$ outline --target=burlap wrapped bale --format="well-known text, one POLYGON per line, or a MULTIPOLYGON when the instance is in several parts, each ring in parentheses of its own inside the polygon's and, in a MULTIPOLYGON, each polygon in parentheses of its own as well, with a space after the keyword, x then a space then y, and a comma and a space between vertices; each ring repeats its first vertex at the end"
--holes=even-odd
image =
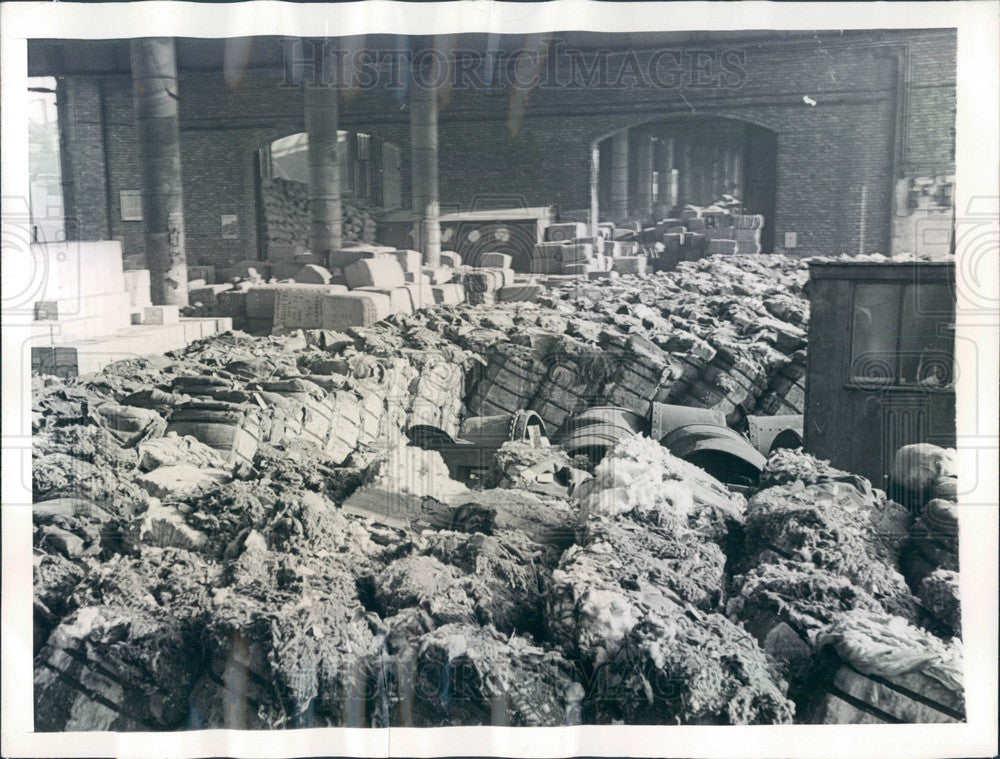
POLYGON ((370 291, 354 291, 345 293, 328 295, 324 297, 321 304, 322 314, 321 326, 326 329, 345 331, 353 327, 369 326, 393 313, 391 297, 382 292, 370 291))
POLYGON ((807 562, 841 575, 873 596, 888 610, 915 621, 919 614, 916 601, 899 572, 880 557, 878 545, 872 540, 870 515, 853 486, 834 483, 822 483, 807 487, 797 485, 774 487, 759 492, 748 503, 745 526, 747 553, 751 566, 781 558, 807 562))
POLYGON ((484 625, 492 625, 502 632, 539 634, 543 628, 542 618, 543 594, 549 579, 549 573, 542 563, 542 548, 518 530, 505 530, 495 536, 482 534, 446 531, 424 531, 417 544, 421 554, 434 557, 463 573, 466 592, 474 601, 477 621, 484 625))
POLYGON ((418 675, 414 721, 417 726, 433 726, 449 724, 541 727, 578 723, 583 689, 577 681, 574 667, 558 653, 538 647, 523 637, 503 635, 490 627, 454 624, 441 627, 420 638, 417 666, 418 675))
POLYGON ((361 287, 393 288, 405 286, 404 271, 395 257, 380 257, 360 260, 345 267, 344 276, 348 287, 352 290, 361 287))
POLYGON ((826 693, 818 702, 810 716, 813 722, 832 724, 855 723, 949 723, 965 721, 965 710, 961 644, 958 640, 948 644, 894 615, 857 610, 841 615, 817 637, 818 645, 829 647, 835 654, 832 664, 835 668, 826 684, 826 693))
POLYGON ((917 592, 919 597, 942 634, 949 637, 961 637, 962 633, 960 592, 958 572, 943 569, 937 569, 922 580, 917 592))
POLYGON ((66 618, 53 632, 36 657, 34 685, 35 699, 34 717, 36 731, 108 730, 141 731, 173 730, 184 727, 188 716, 188 695, 200 664, 189 620, 164 610, 155 611, 136 605, 84 606, 66 618))
POLYGON ((722 725, 791 724, 795 708, 786 695, 787 687, 754 639, 744 630, 719 614, 693 615, 689 613, 657 614, 654 610, 631 630, 608 663, 597 670, 587 700, 587 711, 598 723, 621 720, 629 724, 695 724, 722 725))
POLYGON ((433 556, 414 555, 398 559, 392 563, 375 578, 375 599, 387 616, 408 608, 418 608, 427 613, 437 626, 454 622, 474 623, 476 619, 475 601, 469 596, 466 584, 462 582, 463 572, 456 567, 445 564, 433 556))

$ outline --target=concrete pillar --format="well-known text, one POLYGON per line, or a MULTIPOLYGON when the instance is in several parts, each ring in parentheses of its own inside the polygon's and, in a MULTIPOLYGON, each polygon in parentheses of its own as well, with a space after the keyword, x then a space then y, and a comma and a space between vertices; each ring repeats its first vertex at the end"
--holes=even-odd
POLYGON ((309 246, 311 253, 330 266, 338 268, 347 263, 330 256, 331 252, 342 249, 342 223, 341 182, 338 151, 338 91, 335 87, 313 86, 306 84, 303 91, 304 124, 308 137, 308 158, 309 174, 308 203, 310 218, 309 246))
POLYGON ((188 305, 187 267, 179 134, 179 104, 175 46, 173 38, 140 38, 131 40, 131 60, 134 100, 139 140, 143 193, 143 229, 145 240, 147 265, 150 270, 151 298, 155 305, 188 305))
POLYGON ((689 137, 683 140, 681 147, 680 192, 681 204, 688 205, 694 203, 693 180, 693 174, 692 145, 689 137))
POLYGON ((629 139, 627 130, 623 130, 611 136, 611 205, 610 214, 613 221, 617 221, 628 217, 629 159, 629 139))
POLYGON ((638 210, 643 216, 648 218, 652 213, 654 200, 653 193, 654 151, 655 145, 652 135, 641 135, 638 146, 638 210))
POLYGON ((596 237, 598 233, 599 217, 599 187, 600 165, 600 144, 596 142, 591 145, 590 166, 590 195, 589 232, 591 236, 596 237))
POLYGON ((673 158, 674 142, 673 138, 661 138, 658 144, 659 148, 657 154, 657 170, 659 174, 659 181, 656 201, 658 208, 664 209, 664 214, 668 214, 672 205, 670 196, 671 184, 671 174, 673 166, 673 158))
MULTIPOLYGON (((436 84, 437 76, 433 71, 414 69, 409 97, 411 154, 411 186, 412 210, 419 216, 420 234, 420 249, 424 256, 424 263, 429 266, 440 266, 441 241, 438 174, 438 109, 436 84)), ((419 56, 415 55, 415 65, 419 56)))

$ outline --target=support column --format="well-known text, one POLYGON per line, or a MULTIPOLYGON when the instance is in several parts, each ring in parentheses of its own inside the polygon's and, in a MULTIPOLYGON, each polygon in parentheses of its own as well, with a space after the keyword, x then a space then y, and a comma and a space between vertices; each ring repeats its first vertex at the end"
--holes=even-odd
POLYGON ((641 135, 638 147, 638 177, 639 187, 638 200, 639 210, 647 221, 653 212, 653 188, 654 152, 655 143, 651 135, 641 135))
POLYGON ((611 206, 610 213, 612 220, 616 222, 628 217, 628 192, 629 180, 628 171, 629 147, 628 130, 623 130, 611 136, 611 206))
POLYGON ((335 87, 313 86, 306 84, 303 91, 303 107, 305 128, 308 136, 308 159, 309 172, 308 205, 310 217, 309 247, 311 253, 319 258, 322 263, 338 269, 349 262, 337 260, 334 253, 342 248, 342 215, 340 171, 338 153, 338 91, 335 87))
POLYGON ((600 145, 596 142, 591 145, 589 187, 590 193, 589 234, 593 237, 598 236, 599 216, 599 187, 600 165, 600 145))
POLYGON ((682 143, 681 149, 682 155, 682 164, 680 174, 680 192, 681 202, 686 206, 694 203, 693 178, 692 142, 689 136, 682 143))
POLYGON ((145 240, 147 265, 150 271, 151 299, 155 305, 188 305, 187 267, 179 134, 179 104, 175 46, 173 38, 140 38, 131 40, 131 63, 134 99, 138 131, 143 187, 143 229, 145 240))
POLYGON ((436 77, 433 71, 417 69, 417 59, 420 53, 415 53, 414 67, 409 98, 411 153, 411 186, 412 210, 419 216, 420 234, 420 247, 426 266, 440 266, 441 241, 438 174, 438 111, 436 77))

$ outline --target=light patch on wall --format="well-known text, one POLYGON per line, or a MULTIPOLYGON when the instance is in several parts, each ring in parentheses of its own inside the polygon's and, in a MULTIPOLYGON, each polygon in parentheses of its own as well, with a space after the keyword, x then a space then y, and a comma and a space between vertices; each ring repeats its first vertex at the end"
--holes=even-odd
POLYGON ((223 77, 227 87, 231 90, 240 86, 244 80, 249 66, 252 44, 252 37, 225 38, 223 58, 223 77))
POLYGON ((222 239, 238 239, 238 216, 234 214, 224 214, 220 216, 221 224, 221 235, 222 239))

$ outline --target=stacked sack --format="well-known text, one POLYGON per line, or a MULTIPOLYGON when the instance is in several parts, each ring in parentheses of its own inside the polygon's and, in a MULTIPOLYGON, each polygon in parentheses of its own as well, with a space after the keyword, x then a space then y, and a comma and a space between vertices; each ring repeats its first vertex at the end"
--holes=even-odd
POLYGON ((551 636, 556 643, 578 660, 593 679, 582 706, 588 722, 619 720, 632 724, 781 724, 791 722, 794 706, 787 698, 785 684, 755 640, 743 628, 716 612, 724 594, 724 555, 714 540, 720 510, 739 520, 740 505, 723 496, 721 502, 707 503, 698 498, 695 483, 711 491, 708 475, 692 473, 654 441, 638 436, 621 441, 595 470, 593 479, 583 484, 577 496, 586 523, 584 539, 564 553, 552 578, 548 615, 551 636), (646 693, 643 699, 621 697, 637 688, 646 693))
POLYGON ((746 627, 778 664, 804 717, 823 723, 951 722, 964 720, 960 640, 928 622, 925 603, 915 595, 898 570, 904 566, 912 515, 864 480, 800 452, 782 451, 773 454, 760 481, 764 488, 749 500, 745 522, 746 550, 740 573, 733 580, 734 591, 727 613, 746 627))

